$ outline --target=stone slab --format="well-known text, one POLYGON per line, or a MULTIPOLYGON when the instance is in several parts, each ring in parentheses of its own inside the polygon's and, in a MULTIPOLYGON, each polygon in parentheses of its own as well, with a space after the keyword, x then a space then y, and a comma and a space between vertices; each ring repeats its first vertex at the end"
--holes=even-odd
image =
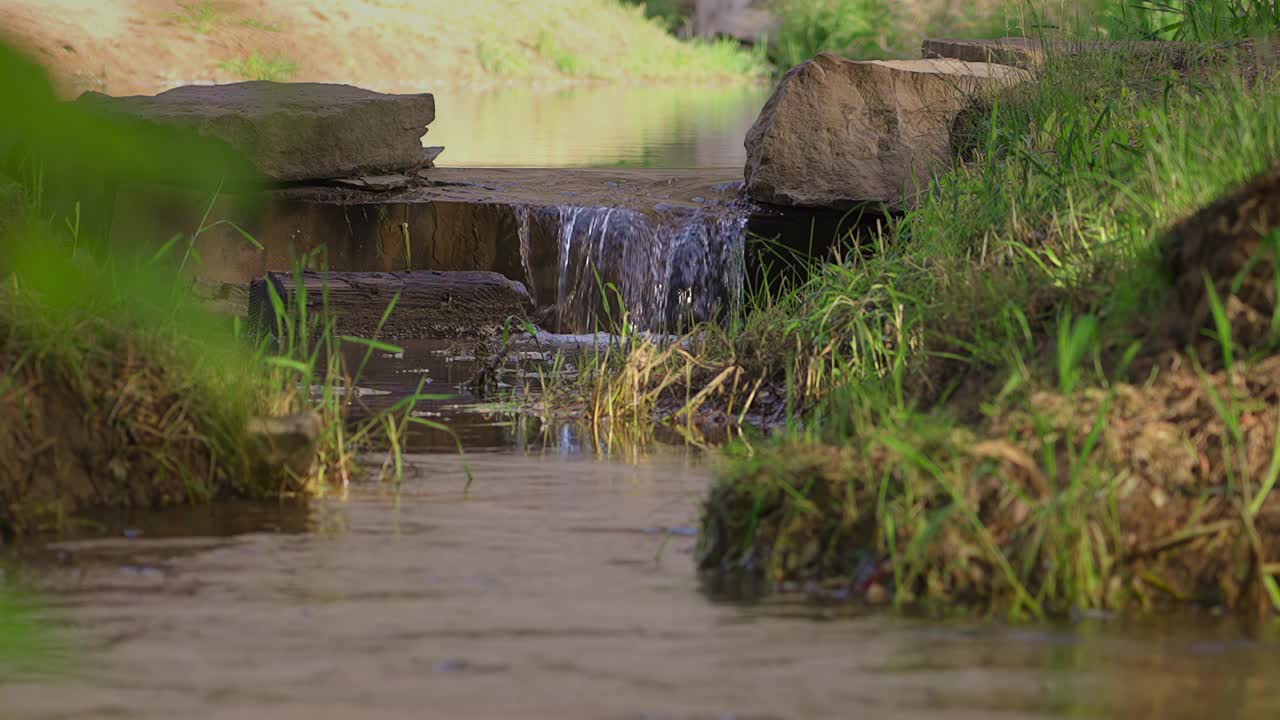
POLYGON ((436 112, 432 94, 390 95, 338 84, 253 81, 226 85, 181 87, 153 96, 112 97, 92 92, 83 94, 76 103, 158 124, 187 128, 221 140, 250 159, 254 166, 270 180, 290 182, 397 173, 428 165, 434 156, 423 149, 422 139, 436 112))

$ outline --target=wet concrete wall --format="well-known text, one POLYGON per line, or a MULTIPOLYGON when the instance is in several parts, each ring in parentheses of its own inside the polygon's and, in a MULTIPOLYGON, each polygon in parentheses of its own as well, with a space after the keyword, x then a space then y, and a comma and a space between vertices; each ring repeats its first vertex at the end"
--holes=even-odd
MULTIPOLYGON (((533 207, 497 202, 415 201, 378 201, 368 193, 346 195, 331 188, 296 188, 259 193, 225 194, 212 200, 185 190, 132 187, 118 191, 111 229, 111 241, 159 248, 177 233, 185 234, 169 251, 177 258, 185 254, 186 241, 195 235, 194 252, 184 271, 217 282, 244 285, 270 271, 290 271, 298 260, 309 255, 311 269, 327 268, 334 271, 483 270, 498 272, 525 285, 539 308, 551 307, 562 296, 561 217, 566 210, 555 206, 533 207)), ((748 216, 745 267, 748 282, 802 279, 809 260, 828 256, 835 245, 853 243, 871 227, 878 215, 758 208, 748 216)), ((601 306, 569 314, 561 331, 585 332, 604 308, 591 287, 575 296, 601 306)), ((617 253, 601 265, 601 281, 620 283, 628 269, 617 253)), ((582 248, 570 248, 569 274, 583 275, 572 261, 582 248)), ((594 276, 576 280, 595 285, 594 276)))
POLYGON ((332 270, 355 271, 432 270, 491 270, 525 282, 514 209, 504 205, 439 202, 419 203, 341 204, 276 193, 222 196, 213 201, 171 189, 133 188, 119 192, 112 229, 112 242, 159 247, 177 232, 195 236, 207 208, 208 217, 194 244, 200 257, 197 273, 207 279, 230 283, 246 283, 270 271, 291 270, 296 259, 317 251, 316 262, 324 262, 332 270))

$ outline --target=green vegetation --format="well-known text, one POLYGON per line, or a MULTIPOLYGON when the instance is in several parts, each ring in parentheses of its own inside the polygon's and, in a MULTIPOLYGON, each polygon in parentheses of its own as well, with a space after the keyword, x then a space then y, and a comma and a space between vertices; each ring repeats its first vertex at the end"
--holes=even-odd
POLYGON ((887 0, 775 0, 773 7, 782 19, 782 27, 770 57, 781 71, 795 66, 823 51, 833 52, 852 58, 883 57, 891 41, 890 33, 895 30, 894 13, 887 0))
POLYGON ((1098 6, 1101 27, 1124 34, 1149 39, 1205 42, 1264 34, 1273 34, 1280 30, 1280 7, 1269 0, 1137 0, 1136 2, 1112 5, 1103 3, 1098 6))
POLYGON ((295 62, 286 57, 276 55, 264 56, 254 52, 247 57, 230 59, 219 64, 219 69, 229 73, 242 80, 261 80, 277 82, 286 82, 293 78, 298 72, 298 68, 295 62))
POLYGON ((207 35, 213 32, 224 20, 222 13, 218 10, 210 0, 204 0, 198 3, 179 3, 180 13, 177 17, 178 23, 201 35, 207 35))
POLYGON ((749 311, 726 328, 699 328, 683 346, 659 347, 636 339, 586 370, 580 392, 589 414, 619 423, 663 417, 691 432, 748 418, 780 425, 774 438, 736 442, 704 511, 701 559, 708 570, 762 573, 773 583, 828 581, 904 605, 977 606, 1015 615, 1044 615, 1092 608, 1149 609, 1186 603, 1248 610, 1280 605, 1279 380, 1280 317, 1275 300, 1280 282, 1280 176, 1265 174, 1280 158, 1280 99, 1275 78, 1245 45, 1223 48, 1126 48, 1050 54, 1034 82, 985 99, 958 130, 968 130, 957 165, 914 210, 847 239, 835 259, 815 263, 801 288, 757 287, 749 311))
POLYGON ((573 76, 585 74, 589 66, 585 59, 569 50, 562 47, 549 33, 544 32, 539 35, 536 48, 539 54, 553 63, 558 71, 566 75, 573 76))
POLYGON ((670 32, 676 32, 690 20, 688 13, 689 3, 678 0, 621 0, 624 5, 629 5, 643 8, 645 16, 655 20, 660 23, 670 32))
POLYGON ((20 184, 0 244, 0 371, 0 449, 0 534, 63 526, 71 514, 90 504, 145 505, 198 501, 233 492, 262 495, 298 490, 298 480, 275 468, 259 467, 249 449, 245 427, 249 414, 288 409, 281 379, 269 380, 239 352, 227 328, 199 308, 184 288, 184 273, 193 263, 194 235, 115 249, 107 245, 105 186, 114 179, 181 180, 214 192, 221 182, 249 178, 248 167, 187 135, 153 130, 57 103, 41 69, 0 47, 0 75, 20 100, 21 111, 7 114, 0 135, 9 147, 9 175, 20 184))
POLYGON ((280 26, 253 18, 243 18, 232 20, 226 17, 222 11, 210 0, 204 0, 198 3, 177 3, 181 11, 175 18, 180 25, 187 28, 200 35, 210 35, 221 26, 231 25, 260 30, 267 32, 281 32, 280 26))
MULTIPOLYGON (((644 8, 601 0, 563 0, 504 8, 509 20, 497 26, 489 24, 475 33, 474 55, 480 66, 491 76, 539 79, 557 77, 609 81, 624 80, 702 82, 738 82, 755 80, 768 74, 768 64, 761 52, 748 50, 731 41, 677 41, 660 20, 646 17, 644 8)), ((474 13, 459 21, 474 19, 474 13)))
MULTIPOLYGON (((663 48, 660 44, 636 46, 632 55, 621 64, 621 73, 613 77, 625 77, 627 73, 636 77, 658 79, 687 80, 699 77, 754 80, 767 74, 768 67, 764 49, 745 50, 736 41, 723 39, 711 41, 691 41, 680 43, 673 49, 663 48)), ((611 73, 605 72, 601 75, 608 78, 611 73)))
POLYGON ((522 75, 528 72, 530 65, 529 56, 520 48, 507 45, 498 40, 483 38, 476 44, 476 55, 481 65, 487 72, 497 75, 522 75))
POLYGON ((26 592, 19 589, 0 572, 0 677, 12 677, 16 674, 56 670, 60 661, 51 636, 52 632, 44 612, 36 600, 26 592))
MULTIPOLYGON (((766 46, 758 50, 778 74, 822 52, 831 52, 857 59, 878 59, 888 57, 914 57, 924 36, 983 38, 1004 36, 1024 18, 1028 3, 1013 0, 981 0, 959 3, 942 0, 909 0, 903 3, 884 0, 769 0, 755 4, 761 9, 767 9, 779 19, 780 26, 775 36, 763 38, 766 46)), ((686 29, 693 20, 691 4, 672 0, 623 0, 629 4, 644 6, 647 15, 658 20, 671 31, 686 29)))
MULTIPOLYGON (((357 424, 348 423, 352 400, 345 390, 357 384, 364 365, 349 366, 339 348, 350 344, 370 352, 400 350, 379 340, 339 336, 326 301, 319 313, 307 311, 306 298, 272 298, 277 322, 272 338, 251 338, 237 320, 209 312, 191 293, 202 235, 227 223, 210 216, 222 187, 253 188, 256 177, 245 161, 192 134, 135 123, 80 106, 58 103, 41 69, 0 46, 0 76, 20 101, 0 129, 11 180, 0 185, 5 212, 0 221, 0 538, 13 533, 66 527, 84 507, 147 506, 204 502, 225 496, 278 497, 316 493, 356 471, 355 454, 372 445, 394 446, 410 424, 440 425, 411 415, 420 393, 357 424), (211 202, 194 229, 168 237, 110 238, 110 184, 181 185, 207 192, 211 202), (313 416, 319 441, 298 446, 255 434, 251 417, 313 416)), ((298 267, 324 268, 324 256, 299 258, 298 267)), ((258 242, 235 227, 244 243, 258 242)))
POLYGON ((781 72, 825 50, 856 59, 915 56, 925 36, 983 38, 1019 35, 1035 36, 1064 29, 1081 38, 1123 38, 1209 42, 1280 31, 1280 10, 1271 0, 1136 0, 1132 2, 1111 2, 1104 0, 1027 2, 1023 0, 984 0, 961 4, 922 0, 900 3, 883 0, 773 0, 772 7, 783 22, 778 37, 772 39, 770 59, 781 72))

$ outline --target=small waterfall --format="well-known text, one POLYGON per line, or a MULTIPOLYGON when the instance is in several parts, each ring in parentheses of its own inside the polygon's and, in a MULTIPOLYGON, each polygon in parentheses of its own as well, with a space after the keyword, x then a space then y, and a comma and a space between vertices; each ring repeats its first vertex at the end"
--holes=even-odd
POLYGON ((615 327, 625 309, 634 325, 643 330, 668 332, 736 310, 741 305, 747 213, 733 208, 693 209, 678 207, 659 209, 650 214, 623 208, 566 206, 550 208, 522 208, 517 211, 523 265, 530 279, 534 274, 529 249, 533 223, 554 231, 556 244, 555 313, 560 328, 586 331, 615 327))
POLYGON ((514 210, 517 221, 517 230, 521 259, 521 263, 525 273, 527 289, 531 297, 537 297, 537 289, 535 284, 531 254, 531 229, 529 215, 529 208, 522 206, 516 206, 514 210))

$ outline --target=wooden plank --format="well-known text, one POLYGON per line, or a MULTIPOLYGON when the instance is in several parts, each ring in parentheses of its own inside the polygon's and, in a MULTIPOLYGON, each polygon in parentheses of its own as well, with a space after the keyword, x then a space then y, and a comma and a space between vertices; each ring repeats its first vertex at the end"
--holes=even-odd
MULTIPOLYGON (((306 272, 300 277, 305 291, 308 315, 319 316, 326 304, 340 334, 372 338, 389 303, 398 296, 395 308, 377 336, 388 339, 478 337, 499 332, 510 317, 525 318, 533 311, 533 304, 524 286, 497 273, 484 271, 406 271, 402 272, 306 272)), ((267 287, 269 282, 283 300, 288 314, 296 318, 298 279, 292 273, 272 272, 250 284, 249 319, 259 333, 275 335, 277 323, 267 287)))

